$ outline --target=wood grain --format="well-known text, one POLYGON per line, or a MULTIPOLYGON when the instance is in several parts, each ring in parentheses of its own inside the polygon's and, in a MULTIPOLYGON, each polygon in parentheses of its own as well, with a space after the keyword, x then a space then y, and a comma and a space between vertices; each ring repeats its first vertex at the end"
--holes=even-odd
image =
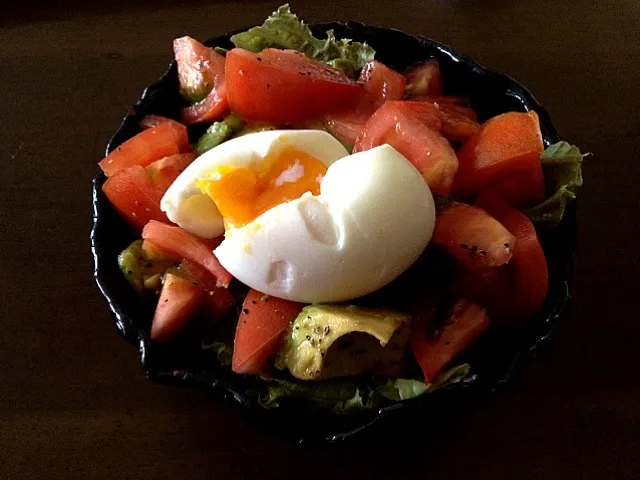
POLYGON ((0 25, 0 158, 3 164, 0 176, 0 366, 0 479, 41 478, 218 478, 222 479, 317 478, 638 478, 640 474, 640 378, 638 374, 639 316, 635 305, 640 259, 638 213, 640 130, 640 3, 634 0, 609 2, 426 1, 400 2, 378 0, 367 2, 295 2, 292 7, 308 22, 353 19, 425 35, 449 44, 486 65, 505 72, 524 83, 549 110, 561 135, 592 154, 585 163, 585 185, 579 203, 579 244, 571 307, 549 347, 505 391, 452 422, 450 429, 402 451, 385 446, 320 450, 290 444, 252 426, 238 411, 224 408, 198 393, 153 385, 143 378, 133 351, 116 336, 105 304, 93 282, 88 236, 90 225, 90 183, 110 135, 144 86, 162 74, 171 57, 171 39, 186 34, 202 39, 261 21, 279 2, 127 2, 88 6, 83 2, 20 2, 4 10, 0 25))

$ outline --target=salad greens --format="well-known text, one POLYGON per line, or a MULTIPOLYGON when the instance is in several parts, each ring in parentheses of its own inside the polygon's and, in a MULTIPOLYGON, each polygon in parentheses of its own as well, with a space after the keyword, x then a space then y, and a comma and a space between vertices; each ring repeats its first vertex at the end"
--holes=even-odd
POLYGON ((257 53, 267 48, 292 49, 303 53, 308 57, 322 61, 351 77, 357 77, 364 64, 374 58, 375 52, 367 43, 353 42, 348 39, 336 40, 332 29, 328 31, 326 40, 314 37, 309 27, 294 14, 290 10, 289 5, 285 4, 277 9, 261 26, 252 28, 245 32, 234 35, 231 39, 235 46, 257 53))
POLYGON ((317 382, 296 382, 280 379, 261 377, 268 383, 268 389, 266 394, 260 398, 259 402, 261 406, 268 409, 278 407, 280 400, 287 398, 302 399, 317 407, 326 408, 339 412, 379 408, 389 401, 400 401, 418 397, 426 393, 430 393, 446 386, 474 379, 469 364, 462 364, 442 373, 434 383, 426 384, 419 380, 413 379, 400 378, 377 385, 373 382, 361 384, 349 379, 317 382))
POLYGON ((581 165, 584 156, 576 146, 571 145, 564 140, 548 147, 543 153, 541 158, 544 175, 547 198, 542 203, 529 209, 525 212, 533 222, 549 227, 557 225, 562 220, 567 203, 576 198, 577 190, 583 183, 581 165))

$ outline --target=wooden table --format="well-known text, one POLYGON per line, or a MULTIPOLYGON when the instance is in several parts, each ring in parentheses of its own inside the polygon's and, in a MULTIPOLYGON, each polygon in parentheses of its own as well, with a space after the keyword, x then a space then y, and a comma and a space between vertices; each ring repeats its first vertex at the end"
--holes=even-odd
POLYGON ((330 3, 295 2, 293 8, 308 22, 353 19, 422 34, 450 44, 484 64, 508 73, 529 87, 550 112, 562 136, 594 155, 585 162, 585 185, 579 203, 579 246, 571 306, 548 348, 504 392, 465 415, 438 437, 398 452, 391 447, 317 449, 290 444, 252 426, 239 412, 222 407, 200 393, 151 384, 143 378, 134 351, 115 334, 105 302, 93 282, 88 236, 91 221, 90 184, 109 137, 145 85, 157 79, 170 60, 172 38, 187 34, 202 39, 261 21, 279 2, 172 2, 157 0, 110 6, 58 1, 56 7, 26 1, 4 9, 0 19, 0 160, 0 272, 1 290, 0 359, 0 479, 214 478, 218 479, 317 478, 638 478, 640 474, 640 435, 639 314, 632 295, 638 296, 640 253, 638 218, 640 127, 640 3, 635 0, 555 2, 445 1, 400 2, 384 1, 330 3))

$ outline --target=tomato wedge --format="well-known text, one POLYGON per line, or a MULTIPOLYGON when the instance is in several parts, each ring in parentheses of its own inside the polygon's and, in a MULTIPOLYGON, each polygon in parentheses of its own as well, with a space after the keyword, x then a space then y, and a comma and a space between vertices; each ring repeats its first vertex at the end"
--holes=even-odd
POLYGON ((277 124, 284 124, 312 119, 355 104, 362 88, 360 84, 322 62, 308 58, 304 54, 291 50, 267 49, 257 54, 235 47, 226 54, 226 72, 227 92, 231 110, 248 120, 273 122, 277 124))
POLYGON ((154 220, 159 222, 170 223, 165 213, 160 210, 160 201, 163 193, 157 189, 145 168, 138 166, 133 166, 119 171, 107 179, 101 189, 112 205, 134 230, 139 233, 149 221, 154 220))
POLYGON ((496 192, 512 206, 518 209, 523 209, 537 204, 543 201, 545 197, 545 191, 544 176, 540 159, 538 155, 531 155, 522 157, 513 171, 505 173, 486 185, 485 189, 496 192))
POLYGON ((179 266, 180 271, 187 277, 197 282, 200 287, 204 290, 204 296, 203 301, 205 308, 210 315, 215 319, 221 318, 228 314, 233 308, 235 303, 233 297, 227 288, 217 286, 217 279, 207 270, 202 267, 198 264, 187 259, 183 259, 179 266))
POLYGON ((356 106, 345 111, 329 114, 326 118, 326 126, 332 134, 349 145, 354 145, 358 136, 362 131, 367 120, 384 102, 403 99, 406 81, 404 76, 381 63, 374 60, 366 63, 361 72, 358 82, 364 85, 359 100, 356 106))
POLYGON ((354 145, 354 152, 366 150, 386 143, 392 146, 408 159, 421 173, 433 193, 446 196, 449 192, 458 166, 458 162, 455 153, 448 142, 438 131, 441 126, 438 106, 431 103, 407 101, 388 101, 377 110, 367 122, 364 129, 354 145))
POLYGON ((190 124, 213 121, 222 117, 229 107, 226 91, 225 74, 225 57, 192 38, 187 36, 175 39, 173 43, 174 52, 177 64, 181 94, 193 104, 181 111, 181 120, 186 124, 190 124))
POLYGON ((144 228, 142 232, 142 238, 146 241, 148 240, 153 246, 169 259, 179 261, 186 259, 198 264, 208 271, 216 278, 219 285, 223 287, 227 287, 232 279, 231 275, 219 262, 205 241, 187 232, 179 227, 165 224, 151 220, 144 228))
POLYGON ((165 277, 153 320, 150 335, 151 339, 160 342, 167 342, 172 340, 186 325, 202 306, 203 292, 199 286, 190 280, 168 272, 165 277))
POLYGON ((405 75, 407 81, 406 92, 409 97, 420 95, 442 95, 442 81, 439 66, 437 61, 433 59, 408 70, 405 75))
POLYGON ((99 166, 108 177, 125 168, 136 165, 144 167, 161 158, 183 152, 187 152, 189 148, 188 137, 186 127, 176 122, 165 122, 155 127, 147 129, 133 137, 114 149, 109 155, 99 162, 99 166))
POLYGON ((513 257, 507 266, 511 291, 499 303, 500 316, 516 319, 528 319, 540 310, 545 300, 548 290, 548 267, 544 253, 533 224, 526 215, 513 208, 495 192, 483 191, 478 197, 476 205, 484 209, 505 226, 517 238, 513 252, 513 257))
POLYGON ((150 128, 152 128, 164 123, 171 123, 176 124, 175 127, 179 128, 180 123, 170 118, 158 115, 153 114, 149 114, 142 118, 142 119, 139 123, 140 128, 143 130, 150 128))
POLYGON ((463 142, 479 131, 481 127, 476 121, 471 119, 466 115, 459 113, 458 108, 464 108, 456 105, 448 104, 440 104, 439 115, 442 123, 441 132, 444 137, 451 141, 463 142))
POLYGON ((500 177, 516 171, 522 170, 522 165, 527 164, 532 158, 540 163, 540 156, 544 148, 537 114, 532 111, 527 113, 511 112, 491 118, 482 125, 479 131, 469 138, 457 153, 460 164, 458 172, 455 179, 454 194, 460 197, 466 197, 478 192, 481 188, 500 177))
POLYGON ((268 359, 272 356, 291 322, 295 319, 302 309, 303 304, 265 295, 258 291, 252 289, 246 296, 236 329, 232 365, 232 370, 237 373, 248 374, 256 374, 262 369, 268 359))
POLYGON ((433 335, 430 334, 430 326, 426 316, 416 318, 412 327, 412 333, 410 341, 411 350, 416 360, 422 369, 425 383, 430 383, 436 380, 439 373, 455 359, 458 355, 467 349, 489 326, 489 319, 484 308, 461 298, 455 304, 449 317, 442 328, 433 335))
POLYGON ((452 203, 438 208, 434 232, 431 240, 433 244, 441 246, 461 264, 474 268, 504 265, 511 260, 516 239, 502 224, 482 209, 477 207, 461 203, 452 203))
POLYGON ((177 154, 163 158, 152 163, 146 167, 148 173, 152 181, 161 193, 164 194, 168 188, 175 180, 178 176, 197 156, 195 153, 187 153, 183 154, 177 154))

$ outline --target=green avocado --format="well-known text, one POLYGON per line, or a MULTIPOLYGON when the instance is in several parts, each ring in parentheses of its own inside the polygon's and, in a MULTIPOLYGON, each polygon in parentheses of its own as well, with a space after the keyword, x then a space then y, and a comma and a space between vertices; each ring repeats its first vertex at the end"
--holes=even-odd
POLYGON ((275 366, 280 369, 288 369, 294 377, 303 380, 315 380, 354 375, 370 372, 382 375, 397 376, 401 371, 404 351, 408 340, 410 315, 401 312, 378 309, 367 309, 354 306, 326 305, 311 305, 304 308, 288 330, 277 354, 275 366))
POLYGON ((175 263, 165 260, 150 259, 145 253, 142 247, 142 240, 137 240, 119 254, 118 259, 118 264, 122 272, 132 286, 139 292, 159 290, 164 272, 175 263))

